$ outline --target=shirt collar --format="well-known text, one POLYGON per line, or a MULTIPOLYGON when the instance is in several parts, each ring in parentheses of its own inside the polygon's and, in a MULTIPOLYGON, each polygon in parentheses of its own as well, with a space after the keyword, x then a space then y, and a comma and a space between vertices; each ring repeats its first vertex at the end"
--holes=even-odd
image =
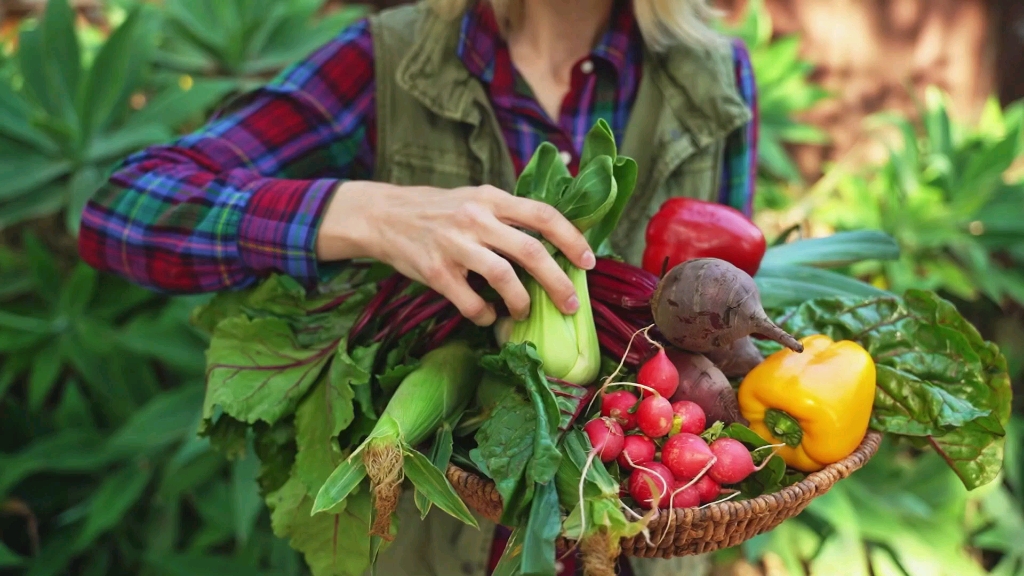
MULTIPOLYGON (((496 59, 500 56, 507 58, 507 47, 500 34, 498 23, 490 4, 484 0, 477 0, 469 8, 462 19, 457 50, 459 56, 469 72, 485 83, 490 83, 493 78, 496 59)), ((600 59, 608 63, 617 74, 622 74, 629 61, 628 54, 642 39, 634 17, 631 0, 615 0, 609 25, 590 54, 591 58, 600 59)))

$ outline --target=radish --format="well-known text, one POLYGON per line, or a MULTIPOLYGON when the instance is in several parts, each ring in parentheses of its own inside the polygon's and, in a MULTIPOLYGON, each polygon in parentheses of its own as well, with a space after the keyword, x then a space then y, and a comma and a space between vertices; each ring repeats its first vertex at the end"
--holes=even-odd
POLYGON ((675 488, 671 498, 671 506, 674 508, 687 508, 696 507, 701 504, 700 491, 696 488, 696 484, 687 486, 690 481, 682 480, 677 480, 675 488))
POLYGON ((625 432, 636 428, 636 415, 630 412, 636 405, 639 400, 637 396, 628 391, 615 391, 603 395, 602 399, 601 412, 603 417, 615 419, 625 432))
POLYGON ((627 435, 624 440, 623 448, 618 458, 618 462, 620 466, 627 470, 631 470, 638 465, 644 465, 654 460, 656 449, 655 443, 649 437, 642 435, 627 435))
POLYGON ((715 456, 705 441, 699 436, 688 433, 680 433, 670 437, 662 448, 662 461, 677 477, 695 479, 704 474, 706 468, 715 461, 715 456))
MULTIPOLYGON (((675 366, 668 357, 663 347, 659 346, 656 354, 641 366, 637 375, 637 383, 654 389, 657 393, 666 398, 670 398, 676 391, 679 385, 679 373, 675 366)), ((653 393, 647 389, 642 389, 642 396, 646 398, 653 393)))
POLYGON ((643 509, 651 509, 655 501, 655 494, 658 498, 658 508, 664 508, 668 506, 675 483, 675 479, 671 471, 661 463, 655 462, 650 462, 642 467, 638 467, 633 471, 628 480, 630 494, 643 509))
POLYGON ((745 479, 751 474, 763 468, 771 457, 767 459, 759 466, 755 466, 751 454, 744 444, 732 438, 722 437, 711 443, 710 450, 716 458, 716 462, 711 467, 708 474, 711 478, 720 484, 726 485, 739 483, 745 479))
POLYGON ((701 504, 705 504, 714 500, 721 494, 721 487, 711 476, 706 474, 699 479, 693 486, 696 490, 699 496, 701 504))
POLYGON ((659 395, 653 395, 645 398, 640 403, 636 413, 638 427, 646 435, 653 439, 667 435, 671 430, 674 416, 671 404, 667 398, 659 395))
POLYGON ((583 428, 589 438, 594 451, 602 461, 606 463, 616 459, 620 454, 623 448, 624 435, 621 427, 615 420, 608 418, 595 418, 587 423, 583 428))
POLYGON ((706 422, 706 417, 704 412, 698 404, 686 400, 683 400, 672 403, 672 407, 674 414, 674 419, 671 434, 676 434, 682 432, 698 435, 705 430, 706 422))

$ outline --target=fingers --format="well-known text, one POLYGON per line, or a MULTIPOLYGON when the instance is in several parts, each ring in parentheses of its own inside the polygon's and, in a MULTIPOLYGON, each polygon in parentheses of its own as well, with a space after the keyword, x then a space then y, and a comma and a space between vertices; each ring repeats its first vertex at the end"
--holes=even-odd
MULTIPOLYGON (((575 287, 567 275, 539 240, 499 221, 495 217, 484 223, 486 240, 493 249, 498 251, 520 264, 541 286, 548 294, 555 305, 565 314, 573 314, 579 309, 579 303, 575 287)), ((498 257, 511 270, 514 278, 514 271, 506 259, 498 257)), ((527 313, 529 304, 527 300, 527 313)))
POLYGON ((538 201, 513 196, 507 193, 498 191, 498 195, 494 195, 494 215, 501 220, 539 233, 569 258, 570 261, 578 267, 587 270, 592 269, 596 263, 596 257, 583 234, 556 209, 552 206, 538 201))
POLYGON ((460 259, 466 268, 476 272, 485 278, 491 287, 495 289, 506 304, 512 317, 517 320, 523 320, 529 316, 531 303, 529 294, 509 261, 483 246, 468 243, 464 248, 464 253, 460 259))
POLYGON ((490 326, 496 319, 496 312, 493 306, 485 300, 470 287, 466 279, 446 269, 435 269, 424 272, 424 282, 451 302, 459 310, 460 314, 478 326, 490 326))

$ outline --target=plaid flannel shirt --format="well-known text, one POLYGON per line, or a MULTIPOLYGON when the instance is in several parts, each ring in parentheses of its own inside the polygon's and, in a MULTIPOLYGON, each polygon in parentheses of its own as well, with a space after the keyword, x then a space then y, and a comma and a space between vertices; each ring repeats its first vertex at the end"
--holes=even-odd
MULTIPOLYGON (((309 285, 323 272, 314 252, 319 223, 334 190, 343 180, 372 179, 375 148, 374 56, 368 23, 363 19, 340 33, 337 37, 251 95, 244 106, 171 143, 145 149, 128 157, 84 209, 79 242, 80 255, 92 267, 124 276, 135 283, 162 292, 195 293, 247 287, 271 272, 285 273, 309 285)), ((570 168, 573 173, 586 133, 599 118, 608 122, 620 144, 642 72, 642 40, 628 2, 619 3, 607 29, 589 56, 575 65, 559 118, 549 118, 514 67, 489 6, 480 1, 463 16, 458 55, 468 70, 486 86, 518 174, 541 142, 548 141, 572 154, 570 168)), ((735 75, 742 97, 755 113, 754 120, 728 139, 719 201, 751 214, 757 151, 757 101, 750 60, 744 45, 734 42, 735 75)))

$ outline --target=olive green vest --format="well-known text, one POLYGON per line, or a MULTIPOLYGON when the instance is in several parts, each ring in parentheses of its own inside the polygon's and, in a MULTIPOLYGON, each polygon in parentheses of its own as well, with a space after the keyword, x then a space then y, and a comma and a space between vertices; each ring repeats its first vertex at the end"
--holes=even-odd
MULTIPOLYGON (((490 184, 505 190, 513 190, 516 175, 496 117, 487 97, 486 88, 466 69, 456 54, 461 22, 439 18, 421 3, 386 10, 370 18, 376 69, 377 145, 375 179, 401 185, 419 185, 445 188, 490 184)), ((645 53, 642 79, 619 153, 634 158, 640 167, 637 188, 610 243, 613 250, 631 262, 638 263, 642 253, 645 224, 667 198, 679 196, 716 200, 722 172, 724 143, 728 134, 750 121, 752 116, 736 89, 730 46, 725 43, 711 51, 678 46, 664 54, 645 53)))

